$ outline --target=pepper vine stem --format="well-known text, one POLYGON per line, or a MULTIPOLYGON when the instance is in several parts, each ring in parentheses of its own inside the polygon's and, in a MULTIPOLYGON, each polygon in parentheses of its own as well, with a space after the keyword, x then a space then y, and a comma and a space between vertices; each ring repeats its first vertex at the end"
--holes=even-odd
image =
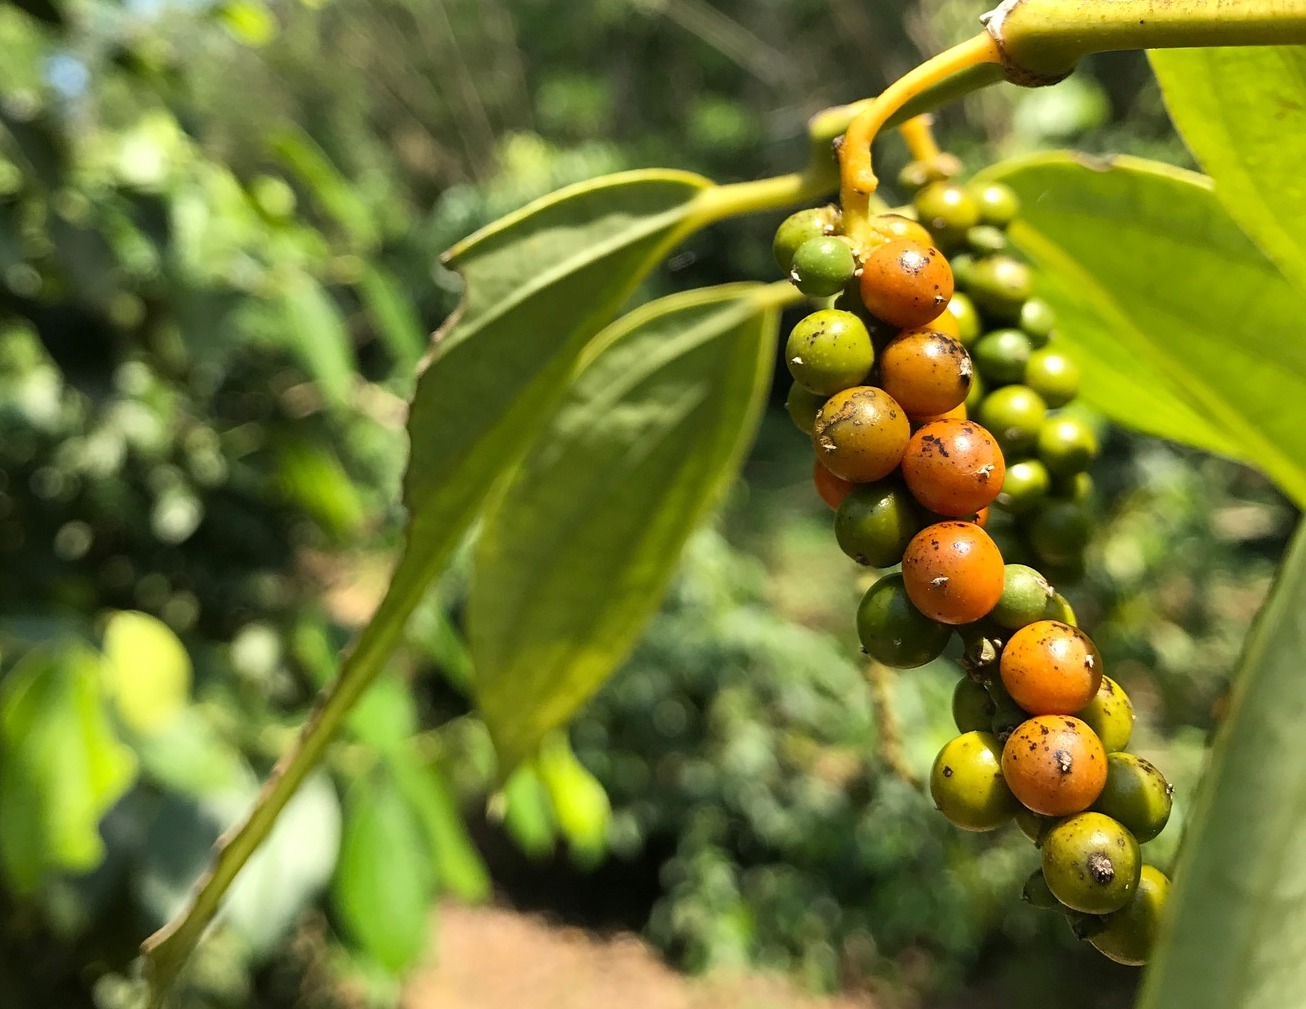
POLYGON ((907 146, 912 159, 919 162, 931 163, 937 160, 942 152, 937 143, 932 130, 933 117, 927 114, 923 114, 908 120, 898 128, 907 146))
POLYGON ((849 126, 839 151, 840 165, 840 194, 843 207, 845 232, 858 244, 870 241, 870 197, 879 185, 872 168, 871 145, 876 136, 889 122, 891 117, 915 97, 964 70, 984 64, 1001 65, 1003 57, 1002 51, 992 35, 984 31, 925 62, 892 84, 859 113, 849 126))

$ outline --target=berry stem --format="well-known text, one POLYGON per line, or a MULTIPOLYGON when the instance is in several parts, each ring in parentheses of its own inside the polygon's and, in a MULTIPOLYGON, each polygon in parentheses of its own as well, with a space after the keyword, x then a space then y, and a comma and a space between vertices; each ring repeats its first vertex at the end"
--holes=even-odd
POLYGON ((877 187, 878 181, 872 169, 871 143, 892 117, 912 99, 960 72, 979 65, 1002 63, 1003 54, 994 37, 985 31, 930 59, 896 81, 858 113, 849 126, 839 151, 840 162, 841 200, 844 212, 845 231, 858 243, 869 238, 871 212, 870 197, 877 187))
POLYGON ((886 767, 894 774, 915 790, 922 790, 923 781, 912 769, 906 759, 900 729, 891 696, 894 672, 889 666, 873 660, 867 663, 865 676, 871 688, 878 729, 880 755, 886 767))
POLYGON ((919 162, 932 163, 940 156, 941 152, 932 131, 933 115, 923 114, 912 118, 900 125, 899 130, 907 146, 912 159, 919 162))

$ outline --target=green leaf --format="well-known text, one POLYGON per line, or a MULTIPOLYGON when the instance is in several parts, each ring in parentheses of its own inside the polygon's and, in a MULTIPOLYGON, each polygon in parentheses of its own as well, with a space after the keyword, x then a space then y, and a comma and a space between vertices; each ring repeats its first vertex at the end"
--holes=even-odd
POLYGON ((1299 898, 1306 883, 1306 739, 1301 726, 1301 712, 1306 709, 1306 678, 1302 674, 1302 657, 1306 652, 1306 526, 1299 528, 1276 583, 1252 629, 1234 681, 1231 702, 1189 823, 1169 905, 1169 926, 1146 979, 1139 1009, 1275 1009, 1306 1004, 1306 962, 1301 941, 1306 932, 1306 903, 1299 898))
POLYGON ((133 747, 140 761, 142 773, 157 782, 177 791, 194 796, 205 796, 229 790, 239 785, 245 772, 245 764, 239 752, 228 740, 224 739, 196 707, 186 707, 162 728, 133 740, 133 747))
POLYGON ((485 518, 475 556, 469 607, 469 639, 476 672, 475 693, 506 770, 534 752, 546 733, 564 723, 628 653, 668 585, 684 543, 730 482, 751 439, 771 374, 780 304, 790 296, 788 287, 739 284, 674 295, 642 307, 606 330, 537 445, 485 518))
POLYGON ((434 882, 429 850, 418 819, 390 774, 380 765, 370 774, 358 780, 346 794, 344 827, 339 860, 332 886, 332 904, 345 932, 375 961, 396 974, 415 964, 428 942, 427 926, 434 882))
POLYGON ((214 9, 214 16, 231 34, 237 41, 252 47, 260 47, 273 40, 277 31, 277 22, 270 9, 258 0, 228 0, 214 9))
POLYGON ((1299 504, 1306 504, 1306 441, 1298 436, 1295 412, 1284 405, 1306 402, 1306 341, 1299 339, 1300 295, 1242 233, 1218 201, 1207 178, 1167 166, 1123 157, 1103 162, 1069 154, 1044 154, 1003 163, 983 175, 1010 184, 1022 198, 1022 216, 1011 229, 1012 237, 1040 268, 1040 291, 1061 315, 1060 329, 1084 370, 1084 400, 1123 425, 1253 463, 1299 504))
POLYGON ((192 673, 190 658, 183 644, 166 624, 147 614, 131 611, 118 611, 109 618, 103 634, 104 661, 102 668, 105 687, 124 724, 134 732, 147 735, 161 731, 181 715, 188 699, 192 673))
POLYGON ((1172 119, 1192 153, 1215 182, 1215 193, 1226 209, 1301 291, 1306 291, 1306 237, 1299 225, 1306 216, 1306 178, 1302 175, 1299 138, 1306 132, 1306 46, 1153 50, 1149 55, 1172 119))
POLYGON ((390 756, 390 766, 398 786, 421 822, 430 852, 440 890, 454 895, 464 902, 481 903, 490 897, 492 885, 488 870, 468 833, 460 808, 439 767, 434 763, 423 759, 412 746, 390 756))
POLYGON ((486 228, 450 251, 447 262, 460 270, 468 290, 457 321, 438 336, 433 360, 419 378, 408 422, 411 450, 404 495, 409 514, 407 543, 387 593, 358 648, 396 635, 471 523, 495 482, 522 457, 565 391, 567 378, 584 347, 615 315, 645 275, 687 230, 691 230, 693 199, 712 184, 688 173, 649 170, 610 176, 561 190, 486 228))
POLYGON ((430 336, 410 304, 402 286, 392 274, 371 264, 365 264, 356 287, 377 333, 407 378, 429 346, 430 336))
POLYGON ((527 762, 519 765, 507 778, 495 804, 502 807, 504 828, 523 852, 530 858, 538 860, 550 857, 555 850, 557 838, 554 813, 549 795, 534 764, 527 762))
POLYGON ((49 25, 59 28, 65 28, 67 24, 66 19, 59 6, 51 0, 8 0, 12 4, 32 17, 49 25))
POLYGON ((357 366, 352 341, 336 305, 325 289, 313 278, 305 274, 296 274, 287 280, 281 293, 280 304, 283 315, 285 341, 296 355, 307 373, 318 385, 327 400, 339 404, 348 402, 357 366))
POLYGON ((276 134, 269 144, 281 162, 314 196, 321 207, 362 250, 370 250, 380 243, 380 237, 373 212, 357 194, 355 187, 341 174, 326 153, 308 133, 294 126, 276 134))
POLYGON ((394 675, 378 678, 362 695, 351 711, 346 725, 350 734, 381 752, 390 752, 405 744, 417 729, 418 713, 408 684, 394 675))
POLYGON ((78 643, 30 652, 5 678, 0 698, 0 859, 14 889, 20 892, 34 891, 50 871, 65 870, 81 872, 94 868, 105 855, 98 829, 100 819, 131 785, 137 772, 134 755, 116 738, 103 696, 100 655, 78 643))

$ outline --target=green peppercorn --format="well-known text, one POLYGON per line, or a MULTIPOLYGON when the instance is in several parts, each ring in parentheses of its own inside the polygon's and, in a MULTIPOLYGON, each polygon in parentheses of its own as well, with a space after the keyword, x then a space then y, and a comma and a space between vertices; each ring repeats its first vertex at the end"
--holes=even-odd
POLYGON ((982 256, 1005 251, 1009 245, 1006 233, 999 228, 986 224, 979 224, 967 230, 966 235, 966 244, 976 255, 982 256))
POLYGON ((841 502, 836 512, 834 522, 835 537, 841 549, 859 564, 882 568, 900 563, 904 551, 910 539, 927 524, 927 518, 905 487, 897 480, 885 480, 874 483, 855 486, 841 502))
POLYGON ((1131 831, 1141 844, 1158 836, 1166 825, 1171 814, 1173 789, 1158 769, 1148 761, 1134 754, 1125 752, 1108 753, 1107 782, 1092 809, 1115 819, 1131 831))
POLYGON ((952 316, 956 323, 958 331, 958 338, 963 345, 969 348, 981 334, 982 328, 982 323, 978 313, 969 297, 962 292, 956 291, 949 302, 947 310, 952 316))
POLYGON ((931 620, 919 611, 909 599, 900 572, 883 576, 867 591, 858 607, 856 622, 860 641, 865 652, 874 659, 894 668, 912 668, 926 664, 941 655, 951 636, 951 628, 931 620))
POLYGON ((1026 565, 1009 563, 1004 566, 1004 582, 1003 591, 998 603, 989 617, 1003 627, 1014 630, 1043 619, 1048 605, 1054 593, 1053 588, 1039 571, 1026 565))
POLYGON ((971 271, 967 291, 981 311, 996 320, 1014 322, 1019 320, 1022 308, 1032 289, 1032 274, 1028 266, 1009 256, 998 254, 977 261, 971 271))
POLYGON ((1080 382, 1080 368, 1070 356, 1054 348, 1044 348, 1035 351, 1031 354, 1025 368, 1024 383, 1039 393, 1049 408, 1058 408, 1070 402, 1078 394, 1080 382))
POLYGON ((1011 819, 1019 805, 1004 781, 1001 765, 1001 745, 992 734, 974 731, 962 734, 945 745, 936 758, 930 775, 930 791, 937 807, 950 822, 962 829, 970 831, 986 831, 996 829, 1011 819))
POLYGON ((1042 868, 1048 887, 1061 903, 1075 910, 1090 914, 1108 914, 1125 906, 1137 891, 1142 864, 1137 840, 1122 824, 1099 812, 1085 812, 1063 819, 1048 831, 1042 845, 1042 868))
POLYGON ((874 362, 875 354, 870 335, 864 323, 854 314, 836 309, 825 309, 808 314, 794 327, 787 340, 785 353, 787 366, 795 382, 824 398, 862 383, 874 362))
POLYGON ((954 722, 961 733, 973 731, 988 731, 995 708, 984 685, 968 676, 962 676, 954 687, 951 706, 954 722))
POLYGON ((980 218, 983 223, 1004 229, 1019 215, 1020 207, 1019 199, 1014 191, 1003 183, 991 182, 971 187, 980 211, 980 218))
MULTIPOLYGON (((1043 910, 1055 910, 1061 907, 1060 903, 1052 893, 1045 880, 1041 869, 1036 869, 1027 879, 1022 888, 1022 899, 1036 908, 1043 910)), ((1019 824, 1020 818, 1018 813, 1017 821, 1019 824)))
POLYGON ((1111 678, 1104 675, 1097 693, 1086 708, 1077 713, 1078 717, 1092 728, 1101 741, 1108 754, 1126 749, 1132 735, 1135 716, 1133 706, 1126 692, 1111 678))
POLYGON ((1046 406, 1036 392, 1023 385, 1009 385, 989 393, 980 404, 977 416, 978 421, 991 432, 998 441, 1007 459, 1013 460, 1032 452, 1046 416, 1046 406))
POLYGON ((1096 949, 1115 962, 1132 966, 1140 966, 1148 962, 1159 936, 1169 895, 1170 881, 1161 871, 1150 865, 1144 865, 1141 870, 1136 893, 1131 901, 1122 908, 1107 917, 1103 927, 1087 938, 1096 949))
POLYGON ((795 382, 791 386, 786 399, 786 409, 792 421, 799 430, 810 437, 813 433, 817 414, 826 401, 826 397, 815 394, 795 382))
POLYGON ((1053 477, 1064 478, 1088 469, 1098 454, 1097 439, 1091 427, 1080 418, 1072 415, 1062 415, 1048 419, 1039 429, 1037 446, 1038 456, 1053 477))
POLYGON ((788 274, 792 267, 795 253, 800 246, 810 239, 834 234, 838 229, 841 215, 837 207, 830 206, 799 210, 784 220, 776 231, 773 241, 773 252, 775 260, 782 272, 788 274))
POLYGON ((1037 297, 1029 297, 1021 306, 1018 318, 1018 325, 1029 336, 1035 347, 1045 346, 1052 335, 1056 322, 1055 312, 1047 302, 1037 297))
POLYGON ((840 236, 824 236, 809 239, 797 248, 793 256, 790 272, 790 279, 803 294, 816 298, 832 297, 842 291, 855 274, 857 265, 852 249, 848 242, 840 236))
POLYGON ((1081 561, 1083 550, 1091 539, 1092 529, 1091 518, 1081 504, 1073 502, 1053 501, 1035 510, 1027 528, 1030 544, 1045 564, 1073 565, 1081 561))
POLYGON ((995 503, 1003 510, 1016 515, 1025 514, 1041 504, 1048 496, 1052 483, 1045 467, 1039 460, 1027 459, 1014 462, 1007 466, 1002 487, 995 503))
POLYGON ((985 333, 975 343, 971 351, 976 366, 985 379, 994 385, 998 385, 1021 382, 1026 372, 1032 349, 1028 336, 1020 330, 1012 328, 1004 328, 985 333))
POLYGON ((978 203, 963 185, 947 181, 937 181, 926 186, 917 193, 913 202, 919 221, 926 226, 935 237, 938 247, 944 250, 957 247, 964 241, 967 230, 980 222, 980 211, 978 203))

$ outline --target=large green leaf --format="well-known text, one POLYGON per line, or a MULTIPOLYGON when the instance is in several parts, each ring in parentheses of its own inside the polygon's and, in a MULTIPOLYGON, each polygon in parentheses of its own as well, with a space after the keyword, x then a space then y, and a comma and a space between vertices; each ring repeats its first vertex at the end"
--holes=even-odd
POLYGON ((1023 200, 1022 218, 1012 226, 1012 237, 1042 269, 1039 289, 1060 312, 1065 340, 1076 349, 1085 374, 1084 398, 1123 425, 1251 462, 1259 467, 1299 504, 1306 504, 1306 441, 1299 437, 1297 411, 1287 407, 1306 402, 1306 340, 1301 339, 1300 295, 1241 231, 1218 202, 1206 177, 1129 157, 1099 161, 1068 154, 1046 154, 1005 162, 984 174, 1011 184, 1023 200))
POLYGON ((367 776, 358 780, 346 794, 344 828, 332 892, 332 904, 346 933, 377 963, 396 974, 415 963, 427 943, 427 923, 433 892, 433 868, 420 822, 388 771, 380 764, 367 776))
POLYGON ((136 773, 136 760, 114 733, 101 686, 100 656, 81 644, 69 644, 30 653, 5 679, 0 698, 0 863, 15 891, 33 891, 53 870, 86 871, 98 865, 105 850, 98 829, 100 819, 131 785, 136 773))
POLYGON ((104 685, 124 724, 134 732, 149 735, 164 729, 181 715, 187 703, 192 675, 190 658, 183 644, 165 623, 147 614, 131 611, 117 611, 110 616, 104 629, 102 674, 104 685))
POLYGON ((1306 291, 1306 236, 1299 225, 1306 216, 1306 179, 1301 170, 1302 137, 1306 130, 1306 47, 1273 47, 1158 50, 1149 54, 1171 116, 1184 140, 1215 183, 1217 197, 1241 226, 1301 290, 1306 291))
POLYGON ((357 368, 352 340, 341 315, 330 295, 317 280, 307 274, 297 273, 288 278, 279 294, 283 325, 282 336, 305 370, 316 382, 326 399, 335 403, 348 402, 357 368))
POLYGON ((1189 824, 1171 898, 1169 927, 1145 984, 1139 1009, 1270 1009, 1306 1005, 1306 781, 1306 736, 1301 729, 1306 706, 1306 676, 1302 676, 1302 657, 1306 652, 1306 530, 1299 530, 1273 590, 1251 631, 1234 684, 1228 716, 1218 739, 1189 824))
POLYGON ((539 442, 484 520, 475 557, 469 608, 469 638, 476 671, 475 693, 506 769, 533 753, 546 733, 564 723, 622 660, 656 607, 674 571, 682 546, 731 480, 750 440, 769 380, 780 304, 789 292, 742 283, 680 294, 651 303, 618 321, 604 333, 539 442))

